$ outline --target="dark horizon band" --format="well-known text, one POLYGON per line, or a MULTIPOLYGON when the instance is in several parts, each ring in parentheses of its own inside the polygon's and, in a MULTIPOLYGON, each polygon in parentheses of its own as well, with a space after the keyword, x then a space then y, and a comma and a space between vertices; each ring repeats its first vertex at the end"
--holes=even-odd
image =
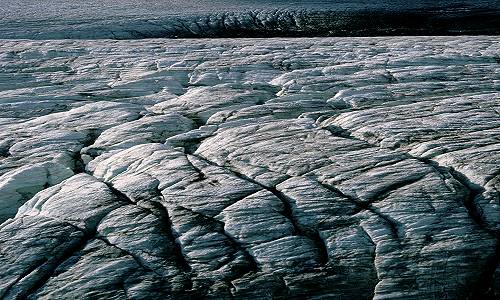
POLYGON ((498 8, 469 8, 459 7, 425 9, 389 10, 355 10, 351 11, 317 10, 284 10, 280 9, 259 11, 223 12, 208 14, 197 14, 186 16, 173 16, 148 18, 144 17, 119 17, 108 19, 74 20, 55 20, 17 21, 3 22, 0 32, 0 39, 130 39, 153 38, 226 38, 303 37, 352 36, 434 35, 500 35, 500 1, 498 8))

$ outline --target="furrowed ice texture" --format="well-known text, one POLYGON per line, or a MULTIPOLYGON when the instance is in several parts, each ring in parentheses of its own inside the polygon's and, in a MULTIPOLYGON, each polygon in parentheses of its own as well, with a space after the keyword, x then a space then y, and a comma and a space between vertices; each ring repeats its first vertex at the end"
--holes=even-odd
POLYGON ((500 39, 485 37, 447 37, 288 39, 92 41, 0 41, 0 298, 56 299, 63 298, 158 299, 189 299, 194 298, 235 299, 494 299, 499 297, 500 167, 500 39))
POLYGON ((54 0, 42 2, 35 0, 3 0, 0 9, 0 38, 19 39, 108 39, 230 37, 289 37, 415 35, 500 34, 500 8, 498 0, 390 0, 316 0, 312 1, 266 0, 178 0, 160 1, 138 0, 93 0, 79 1, 77 5, 71 0, 54 0))

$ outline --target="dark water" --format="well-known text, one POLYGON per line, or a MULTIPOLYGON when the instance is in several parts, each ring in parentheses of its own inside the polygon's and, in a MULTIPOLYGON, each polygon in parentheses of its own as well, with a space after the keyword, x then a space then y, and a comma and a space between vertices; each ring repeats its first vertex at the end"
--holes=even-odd
POLYGON ((169 0, 89 0, 85 1, 69 0, 2 0, 0 7, 0 38, 88 38, 92 39, 103 38, 129 39, 155 37, 232 37, 303 36, 433 34, 500 34, 500 0, 425 1, 397 0, 392 1, 368 0, 301 1, 227 0, 169 0))

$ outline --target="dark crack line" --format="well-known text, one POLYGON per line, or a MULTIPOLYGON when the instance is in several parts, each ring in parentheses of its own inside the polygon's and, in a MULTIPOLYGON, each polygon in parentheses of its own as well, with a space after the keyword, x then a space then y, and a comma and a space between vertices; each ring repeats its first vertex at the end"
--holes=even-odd
MULTIPOLYGON (((446 179, 454 176, 449 172, 449 168, 441 166, 436 162, 430 159, 413 156, 408 153, 406 154, 410 157, 409 158, 415 159, 419 161, 432 168, 435 172, 435 173, 439 175, 442 180, 445 184, 445 185, 450 192, 454 192, 454 189, 450 188, 446 183, 446 179)), ((466 188, 468 187, 464 185, 465 189, 466 188)))
POLYGON ((221 229, 217 231, 226 237, 235 251, 234 255, 240 250, 243 255, 247 261, 249 265, 248 272, 245 273, 256 272, 260 271, 260 268, 254 257, 250 254, 240 242, 229 234, 224 228, 225 226, 224 222, 218 220, 212 217, 207 216, 199 212, 197 212, 191 209, 178 204, 174 204, 176 208, 181 208, 179 209, 185 210, 203 219, 213 223, 221 229))
POLYGON ((173 227, 172 221, 169 215, 167 208, 160 203, 152 201, 151 200, 151 204, 158 207, 162 215, 162 220, 164 220, 165 226, 168 230, 167 229, 167 234, 168 238, 172 241, 173 245, 174 253, 173 253, 180 267, 185 273, 189 274, 189 280, 190 288, 192 288, 191 273, 192 269, 188 262, 184 253, 181 245, 177 238, 177 234, 173 227))
POLYGON ((355 198, 345 194, 338 189, 332 186, 328 185, 316 180, 321 186, 334 193, 348 200, 352 203, 356 205, 361 211, 368 211, 382 219, 387 224, 396 240, 400 243, 404 238, 405 234, 403 230, 402 224, 388 216, 383 214, 376 208, 371 205, 371 203, 359 201, 359 200, 355 198))
MULTIPOLYGON (((186 259, 184 254, 183 254, 181 246, 178 242, 167 210, 164 206, 157 202, 153 201, 148 201, 148 203, 152 205, 159 210, 158 212, 154 212, 145 207, 141 206, 134 202, 123 193, 115 188, 110 184, 106 183, 115 196, 120 200, 128 204, 137 206, 147 211, 151 214, 155 216, 164 221, 167 229, 165 232, 172 243, 174 253, 173 254, 179 268, 183 273, 189 275, 187 276, 188 282, 188 289, 192 289, 191 272, 191 268, 186 259)), ((142 259, 140 257, 136 257, 132 254, 123 249, 122 250, 132 256, 137 261, 142 259)), ((156 274, 163 278, 164 276, 159 273, 153 269, 149 268, 152 271, 156 274)), ((157 188, 155 192, 162 197, 160 192, 157 188)), ((148 269, 146 265, 143 266, 141 261, 140 265, 144 267, 148 269)), ((106 237, 102 238, 107 240, 106 237)), ((118 248, 118 246, 112 245, 118 248)))
MULTIPOLYGON (((233 281, 242 277, 250 273, 255 273, 260 271, 260 267, 254 257, 245 249, 244 245, 242 245, 234 238, 228 233, 224 229, 224 223, 214 218, 207 216, 188 208, 181 205, 176 205, 174 204, 176 208, 187 211, 201 218, 206 221, 215 225, 214 230, 219 233, 223 235, 228 241, 232 247, 233 251, 227 259, 223 261, 218 264, 217 269, 222 267, 226 264, 234 260, 237 256, 237 254, 242 254, 246 262, 247 262, 246 267, 242 267, 241 270, 236 268, 236 274, 226 279, 222 278, 222 282, 224 282, 230 286, 229 293, 232 297, 231 287, 235 288, 232 282, 233 281)), ((204 292, 199 288, 197 292, 196 297, 207 292, 205 287, 204 292)), ((165 209, 168 214, 168 210, 165 206, 165 209)), ((179 242, 179 249, 181 249, 181 246, 179 242)), ((193 274, 195 280, 197 276, 193 274)), ((172 228, 173 231, 173 225, 172 228)), ((192 286, 192 280, 191 283, 192 286)))
POLYGON ((133 205, 137 205, 137 203, 136 203, 130 199, 127 195, 117 189, 110 183, 102 181, 105 185, 106 184, 109 189, 118 200, 127 204, 133 205))
MULTIPOLYGON (((372 254, 372 266, 374 271, 376 275, 376 282, 374 282, 374 287, 376 287, 381 280, 380 275, 376 266, 377 250, 377 244, 373 241, 371 237, 368 233, 363 227, 364 226, 359 225, 360 230, 367 239, 372 245, 374 248, 372 254)), ((375 295, 375 289, 373 289, 371 293, 370 298, 373 298, 375 295)))
MULTIPOLYGON (((497 245, 495 249, 495 254, 491 256, 486 265, 484 271, 477 280, 478 283, 473 287, 472 299, 486 299, 483 297, 494 297, 494 276, 496 269, 500 264, 500 232, 490 229, 487 221, 480 212, 481 209, 477 205, 476 201, 481 197, 485 189, 482 187, 473 183, 467 176, 459 172, 452 167, 442 166, 437 162, 427 158, 416 157, 407 152, 403 152, 408 158, 417 160, 433 169, 438 174, 446 185, 446 179, 448 174, 463 186, 467 191, 467 195, 463 201, 463 204, 469 216, 476 225, 484 231, 497 239, 497 245)), ((363 141, 352 136, 350 132, 342 127, 336 126, 342 133, 346 137, 354 140, 363 141)), ((380 146, 375 144, 369 145, 380 148, 380 146)), ((448 190, 453 191, 447 184, 448 190)))
POLYGON ((489 182, 493 180, 498 176, 500 176, 500 169, 497 170, 497 171, 491 174, 485 178, 485 182, 489 182))
POLYGON ((463 203, 471 219, 482 229, 496 238, 497 242, 494 255, 489 258, 482 272, 476 282, 472 287, 471 299, 496 299, 495 282, 495 275, 497 267, 500 265, 500 232, 490 228, 487 222, 480 212, 480 208, 476 204, 477 199, 481 197, 484 190, 484 188, 473 183, 463 174, 450 167, 449 172, 453 178, 462 184, 469 191, 463 203))
POLYGON ((201 169, 194 165, 191 161, 187 155, 186 158, 186 159, 190 165, 193 169, 195 171, 198 173, 198 178, 195 180, 191 181, 191 183, 199 182, 204 180, 208 178, 208 177, 201 169))
MULTIPOLYGON (((89 230, 80 228, 77 226, 68 222, 60 220, 56 218, 49 218, 58 221, 75 229, 75 230, 83 233, 82 238, 77 241, 73 241, 77 244, 72 244, 59 255, 58 253, 54 258, 54 262, 50 263, 50 259, 43 263, 35 267, 35 271, 43 267, 48 262, 49 264, 43 269, 41 269, 42 274, 28 289, 20 287, 21 291, 14 295, 16 299, 24 298, 31 294, 35 293, 39 289, 53 276, 59 266, 69 259, 76 253, 84 248, 90 240, 96 238, 97 234, 97 227, 89 230)), ((98 224, 115 209, 112 209, 101 217, 95 224, 98 224)), ((24 277, 32 275, 30 273, 20 278, 15 282, 20 282, 24 277)), ((112 187, 110 189, 114 194, 112 187)))
POLYGON ((133 258, 133 259, 137 264, 138 265, 145 270, 153 273, 161 278, 165 278, 165 276, 155 270, 147 265, 147 261, 145 263, 141 257, 134 254, 129 251, 122 248, 112 243, 104 236, 96 236, 95 239, 103 242, 109 246, 114 247, 118 249, 127 255, 133 258))
POLYGON ((459 172, 452 168, 449 168, 449 172, 453 178, 462 184, 468 191, 467 195, 463 202, 469 214, 476 224, 482 228, 493 234, 497 234, 488 229, 488 225, 486 221, 481 214, 479 209, 476 205, 476 199, 482 195, 484 188, 474 184, 463 174, 459 172))
POLYGON ((476 200, 482 196, 482 194, 485 190, 483 187, 473 183, 467 176, 454 169, 453 167, 447 167, 439 165, 437 162, 430 159, 416 157, 410 156, 415 159, 433 168, 440 176, 444 181, 448 174, 454 179, 462 185, 467 191, 467 195, 463 201, 463 205, 464 205, 469 215, 476 225, 490 234, 494 236, 498 239, 500 239, 500 233, 493 230, 489 227, 487 222, 484 218, 480 212, 480 208, 478 208, 476 204, 476 200))
MULTIPOLYGON (((385 161, 379 163, 356 169, 359 173, 365 173, 374 169, 379 168, 390 166, 398 163, 408 158, 406 157, 402 157, 393 160, 385 161)), ((316 171, 320 170, 320 169, 329 166, 327 165, 325 166, 321 166, 317 168, 311 170, 305 173, 300 175, 301 176, 314 176, 316 171)), ((339 183, 343 183, 346 179, 341 179, 343 180, 336 181, 339 183)))
MULTIPOLYGON (((89 230, 80 228, 75 225, 57 218, 47 217, 48 218, 60 222, 73 228, 83 234, 80 239, 71 241, 70 246, 51 258, 49 258, 31 268, 18 278, 14 283, 10 285, 1 297, 3 298, 22 299, 26 298, 29 295, 34 293, 44 285, 52 276, 60 265, 61 265, 70 258, 77 252, 83 249, 90 240, 96 236, 96 228, 89 230), (35 278, 27 283, 21 283, 24 279, 31 276, 35 276, 35 278), (20 282, 20 286, 16 287, 20 282)), ((113 209, 100 218, 95 224, 99 224, 113 209)))
MULTIPOLYGON (((201 168, 195 166, 191 160, 190 156, 200 159, 212 166, 223 169, 228 172, 228 169, 220 166, 215 165, 212 163, 195 155, 186 156, 186 157, 191 166, 200 176, 195 180, 190 182, 190 184, 201 181, 206 180, 209 178, 201 168)), ((229 201, 230 203, 224 206, 221 211, 234 204, 262 190, 263 189, 258 189, 260 190, 246 192, 240 195, 235 199, 230 199, 229 201)), ((189 195, 183 192, 182 195, 201 198, 206 197, 205 195, 196 195, 198 194, 189 195)), ((178 194, 173 193, 164 193, 161 195, 165 195, 174 196, 178 194)), ((232 175, 241 179, 243 179, 237 176, 233 172, 229 170, 232 175)), ((249 180, 244 180, 247 181, 249 180)))
POLYGON ((399 182, 394 183, 387 186, 383 189, 377 192, 377 193, 373 198, 366 202, 364 200, 363 203, 372 204, 376 202, 382 201, 386 198, 392 193, 402 188, 413 184, 416 183, 426 176, 428 174, 424 174, 413 178, 411 177, 406 179, 399 182))
POLYGON ((262 191, 262 189, 258 189, 260 190, 253 191, 243 194, 237 198, 231 201, 229 204, 224 206, 221 211, 225 210, 225 209, 234 204, 245 199, 246 198, 251 196, 257 193, 262 191))
MULTIPOLYGON (((82 173, 87 173, 86 166, 82 158, 82 155, 81 150, 74 154, 73 160, 74 162, 74 170, 75 174, 82 173)), ((87 138, 82 145, 82 149, 89 146, 93 145, 100 135, 102 131, 95 129, 90 129, 87 138)))
POLYGON ((47 282, 53 275, 59 266, 61 265, 69 259, 76 253, 82 250, 95 234, 90 234, 70 224, 73 227, 77 229, 84 234, 80 239, 71 241, 71 244, 67 248, 50 258, 45 259, 40 263, 30 268, 22 275, 9 287, 6 290, 1 297, 4 299, 25 299, 28 295, 33 294, 47 283, 47 282), (28 282, 23 282, 26 278, 28 282))
MULTIPOLYGON (((482 192, 484 191, 484 188, 473 184, 465 175, 458 172, 450 167, 445 167, 441 166, 436 162, 430 159, 417 157, 403 151, 402 153, 409 159, 413 159, 419 161, 432 169, 435 173, 437 173, 446 185, 446 175, 448 174, 452 177, 468 190, 468 197, 464 200, 463 204, 472 220, 480 227, 486 231, 498 237, 498 233, 491 232, 475 204, 476 197, 480 197, 482 192)), ((335 135, 336 130, 340 131, 342 136, 354 140, 366 142, 355 137, 347 130, 339 126, 335 126, 335 130, 332 132, 329 128, 325 128, 335 135)), ((373 147, 381 148, 377 144, 369 144, 373 147)), ((448 185, 445 186, 451 191, 452 191, 448 185)), ((421 180, 420 178, 415 181, 421 180)), ((381 199, 377 199, 378 202, 381 199)))
POLYGON ((261 187, 261 188, 270 192, 282 202, 284 209, 282 215, 287 218, 294 228, 295 234, 306 237, 312 241, 315 245, 318 251, 318 260, 320 264, 324 265, 329 261, 329 257, 326 245, 324 240, 320 236, 319 232, 317 230, 313 232, 308 232, 304 231, 300 225, 300 221, 294 216, 293 209, 287 197, 282 193, 273 187, 268 187, 253 179, 248 177, 245 175, 226 167, 220 166, 199 155, 193 154, 193 156, 212 165, 222 168, 227 170, 237 177, 246 181, 254 184, 261 187))
MULTIPOLYGON (((2 299, 6 299, 8 297, 12 299, 18 298, 19 292, 15 290, 15 286, 25 278, 42 266, 48 262, 49 260, 48 258, 44 258, 40 263, 30 267, 24 272, 12 283, 8 286, 6 288, 4 292, 0 296, 2 299)), ((28 294, 30 293, 26 293, 26 295, 28 294)))
POLYGON ((289 200, 283 193, 279 191, 275 188, 268 187, 267 190, 274 194, 282 203, 284 208, 283 215, 289 220, 297 234, 308 238, 313 241, 315 245, 318 250, 320 264, 324 265, 329 262, 329 257, 328 252, 325 241, 322 239, 318 230, 314 230, 308 231, 303 230, 299 220, 294 216, 294 212, 289 200))

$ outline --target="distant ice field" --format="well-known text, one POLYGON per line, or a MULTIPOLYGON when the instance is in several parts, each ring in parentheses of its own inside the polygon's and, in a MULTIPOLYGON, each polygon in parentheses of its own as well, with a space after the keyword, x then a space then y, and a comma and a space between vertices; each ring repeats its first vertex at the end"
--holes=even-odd
POLYGON ((32 0, 3 0, 0 9, 0 38, 9 39, 27 38, 32 39, 64 39, 68 38, 87 39, 113 38, 118 39, 192 37, 258 37, 281 36, 364 36, 379 35, 496 34, 500 33, 500 2, 495 0, 427 1, 375 1, 361 0, 309 1, 263 0, 241 1, 219 0, 214 1, 204 0, 190 1, 102 0, 74 1, 66 0, 39 1, 32 0))

